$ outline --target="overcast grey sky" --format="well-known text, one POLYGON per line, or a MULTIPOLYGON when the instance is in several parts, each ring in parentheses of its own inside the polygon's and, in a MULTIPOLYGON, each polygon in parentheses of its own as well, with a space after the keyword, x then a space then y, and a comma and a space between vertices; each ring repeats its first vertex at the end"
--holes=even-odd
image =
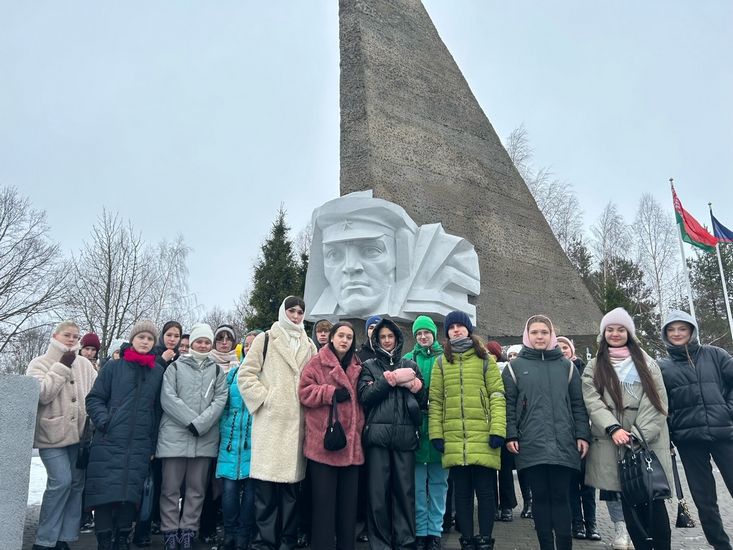
MULTIPOLYGON (((14 185, 48 216, 54 237, 69 251, 77 250, 103 207, 120 212, 152 243, 181 233, 193 250, 189 262, 191 287, 202 305, 228 307, 251 280, 251 267, 281 202, 294 233, 306 225, 314 208, 339 193, 339 95, 338 6, 336 0, 178 2, 6 1, 0 2, 0 185, 14 185)), ((682 203, 705 224, 709 200, 723 223, 733 227, 733 37, 733 3, 726 1, 522 2, 431 0, 425 2, 432 19, 501 139, 524 122, 539 166, 551 166, 557 176, 575 185, 589 227, 609 200, 616 201, 630 222, 641 193, 649 191, 672 210, 667 178, 674 176, 682 203)))

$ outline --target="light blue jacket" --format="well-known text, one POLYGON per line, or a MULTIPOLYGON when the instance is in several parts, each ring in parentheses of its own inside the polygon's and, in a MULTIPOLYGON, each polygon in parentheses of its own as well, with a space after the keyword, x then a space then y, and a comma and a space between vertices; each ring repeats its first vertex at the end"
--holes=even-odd
POLYGON ((216 477, 237 480, 248 478, 250 471, 251 445, 251 430, 252 424, 250 414, 243 400, 238 387, 237 378, 239 367, 235 367, 227 373, 228 400, 219 424, 220 440, 216 477))

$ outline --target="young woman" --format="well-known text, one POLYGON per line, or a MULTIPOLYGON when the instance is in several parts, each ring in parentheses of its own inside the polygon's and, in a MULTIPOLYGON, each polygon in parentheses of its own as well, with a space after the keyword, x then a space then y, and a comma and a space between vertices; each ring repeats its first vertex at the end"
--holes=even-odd
POLYGON ((503 377, 506 393, 507 429, 507 449, 514 454, 518 471, 525 472, 531 488, 535 527, 541 550, 566 550, 572 548, 571 525, 571 513, 569 499, 570 480, 574 473, 580 470, 580 460, 587 454, 590 437, 588 417, 583 401, 580 378, 576 369, 560 350, 551 320, 542 314, 530 318, 525 325, 522 349, 504 370, 503 377))
POLYGON ((701 345, 698 339, 697 323, 693 317, 682 311, 670 311, 662 327, 662 338, 669 356, 659 361, 668 396, 670 417, 669 426, 672 439, 678 450, 686 475, 691 494, 699 513, 700 521, 708 543, 715 548, 730 548, 730 540, 725 531, 717 503, 717 488, 710 466, 711 458, 721 473, 729 493, 733 496, 733 357, 724 349, 710 345, 701 345))
POLYGON ((305 332, 303 324, 306 303, 299 297, 288 296, 280 306, 278 319, 268 331, 256 337, 238 373, 239 389, 252 416, 252 455, 249 476, 255 480, 255 514, 257 527, 251 546, 252 550, 291 549, 296 545, 297 531, 296 499, 298 483, 304 478, 306 465, 303 450, 304 417, 298 394, 298 387, 301 371, 316 352, 315 346, 305 332))
MULTIPOLYGON (((622 308, 616 308, 604 316, 601 322, 598 354, 586 367, 582 377, 583 395, 591 420, 592 442, 587 461, 585 483, 603 491, 621 491, 617 465, 624 446, 630 444, 632 435, 640 440, 642 435, 660 460, 669 479, 671 472, 670 443, 667 425, 667 396, 660 370, 654 362, 639 346, 635 339, 635 327, 632 317, 622 308)), ((623 513, 630 537, 637 550, 669 550, 671 542, 670 525, 664 501, 658 500, 644 506, 637 506, 634 514, 630 505, 622 499, 623 513), (648 505, 652 506, 652 525, 649 524, 648 505), (645 541, 644 531, 653 538, 652 544, 645 541)))
MULTIPOLYGON (((420 444, 415 456, 416 519, 417 550, 427 549, 434 550, 441 548, 441 538, 443 517, 445 513, 449 471, 441 466, 442 456, 429 442, 429 429, 428 410, 423 410, 420 431, 420 444)), ((429 392, 434 371, 436 358, 442 355, 444 349, 437 340, 437 327, 430 317, 423 315, 417 317, 412 326, 412 330, 416 341, 414 348, 405 355, 406 359, 415 361, 422 375, 425 388, 429 392)))
POLYGON ((160 358, 164 367, 168 366, 179 357, 179 346, 182 336, 182 325, 176 321, 167 321, 164 325, 153 351, 156 356, 160 358))
POLYGON ((130 344, 121 346, 121 359, 108 361, 102 368, 92 390, 86 398, 86 406, 96 430, 91 447, 86 486, 86 505, 95 510, 95 530, 100 550, 129 549, 128 539, 141 497, 144 481, 148 474, 151 460, 154 455, 160 417, 160 391, 164 368, 157 362, 152 351, 158 332, 151 321, 140 321, 133 326, 129 336, 130 344))
POLYGON ((48 480, 43 496, 34 550, 54 548, 68 548, 67 543, 78 540, 82 507, 82 494, 84 486, 84 470, 76 468, 80 440, 87 416, 85 398, 95 381, 97 373, 90 361, 76 352, 80 349, 78 325, 71 321, 63 321, 55 328, 46 353, 32 360, 25 374, 36 378, 40 383, 40 392, 33 447, 38 449, 41 460, 46 468, 48 480))
POLYGON ((195 534, 198 529, 212 458, 218 455, 219 437, 218 422, 227 400, 226 376, 218 365, 211 360, 210 355, 214 334, 208 324, 196 324, 191 331, 191 350, 188 356, 181 357, 171 364, 165 372, 161 393, 161 402, 163 413, 159 433, 156 456, 162 459, 162 469, 163 477, 160 500, 161 532, 166 550, 176 550, 178 542, 184 550, 192 547, 195 534), (182 483, 185 489, 183 512, 179 515, 179 501, 182 483))
POLYGON ((357 385, 362 368, 355 354, 354 326, 345 321, 332 326, 329 332, 328 341, 308 363, 302 373, 299 386, 300 399, 305 408, 306 430, 305 434, 304 453, 309 460, 308 468, 311 478, 312 503, 311 546, 319 550, 337 549, 351 550, 355 547, 356 515, 359 465, 364 463, 361 435, 364 424, 364 415, 357 397, 357 385), (346 437, 346 446, 339 450, 329 450, 324 448, 324 434, 328 428, 330 411, 335 406, 346 437))
POLYGON ((222 479, 222 505, 224 533, 224 550, 247 550, 251 539, 254 522, 254 492, 253 483, 249 476, 250 472, 251 446, 251 417, 244 403, 238 387, 238 367, 231 369, 226 377, 229 397, 219 423, 220 441, 216 470, 216 477, 222 479))
POLYGON ((215 330, 214 335, 215 340, 214 344, 214 348, 211 352, 211 359, 220 366, 223 371, 227 373, 233 368, 240 364, 235 352, 235 347, 237 340, 234 328, 230 325, 226 324, 222 324, 215 330))
POLYGON ((446 341, 444 347, 444 356, 433 369, 430 391, 429 430, 431 443, 442 455, 442 467, 450 468, 454 484, 456 522, 461 533, 460 543, 462 549, 491 550, 495 544, 492 538, 495 511, 494 490, 496 471, 500 469, 500 456, 506 433, 506 405, 502 380, 494 357, 488 353, 479 338, 473 335, 473 326, 469 316, 465 312, 455 311, 448 314, 445 319, 446 341), (473 515, 475 493, 478 503, 479 533, 475 537, 473 515))
POLYGON ((422 377, 415 362, 402 358, 403 336, 397 325, 390 320, 384 319, 377 324, 372 333, 371 340, 376 357, 367 361, 363 366, 358 385, 359 399, 365 408, 366 422, 363 436, 368 474, 368 492, 367 517, 370 547, 374 550, 394 548, 413 548, 415 544, 415 479, 414 475, 415 451, 418 446, 418 429, 422 422, 421 410, 427 406, 427 393, 423 386, 422 377))

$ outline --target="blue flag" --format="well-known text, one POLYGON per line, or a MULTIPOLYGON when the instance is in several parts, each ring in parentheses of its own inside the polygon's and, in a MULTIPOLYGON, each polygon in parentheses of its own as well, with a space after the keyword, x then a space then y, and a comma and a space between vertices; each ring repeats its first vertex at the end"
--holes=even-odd
POLYGON ((729 230, 719 222, 711 212, 711 216, 714 236, 721 242, 733 243, 733 231, 729 230))

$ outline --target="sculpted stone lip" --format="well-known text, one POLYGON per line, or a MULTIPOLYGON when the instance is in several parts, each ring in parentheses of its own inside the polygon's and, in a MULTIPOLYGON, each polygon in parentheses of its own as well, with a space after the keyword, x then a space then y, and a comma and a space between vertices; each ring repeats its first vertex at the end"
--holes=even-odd
POLYGON ((348 281, 342 284, 342 289, 346 289, 346 290, 350 289, 367 288, 369 287, 369 284, 365 281, 348 281))

